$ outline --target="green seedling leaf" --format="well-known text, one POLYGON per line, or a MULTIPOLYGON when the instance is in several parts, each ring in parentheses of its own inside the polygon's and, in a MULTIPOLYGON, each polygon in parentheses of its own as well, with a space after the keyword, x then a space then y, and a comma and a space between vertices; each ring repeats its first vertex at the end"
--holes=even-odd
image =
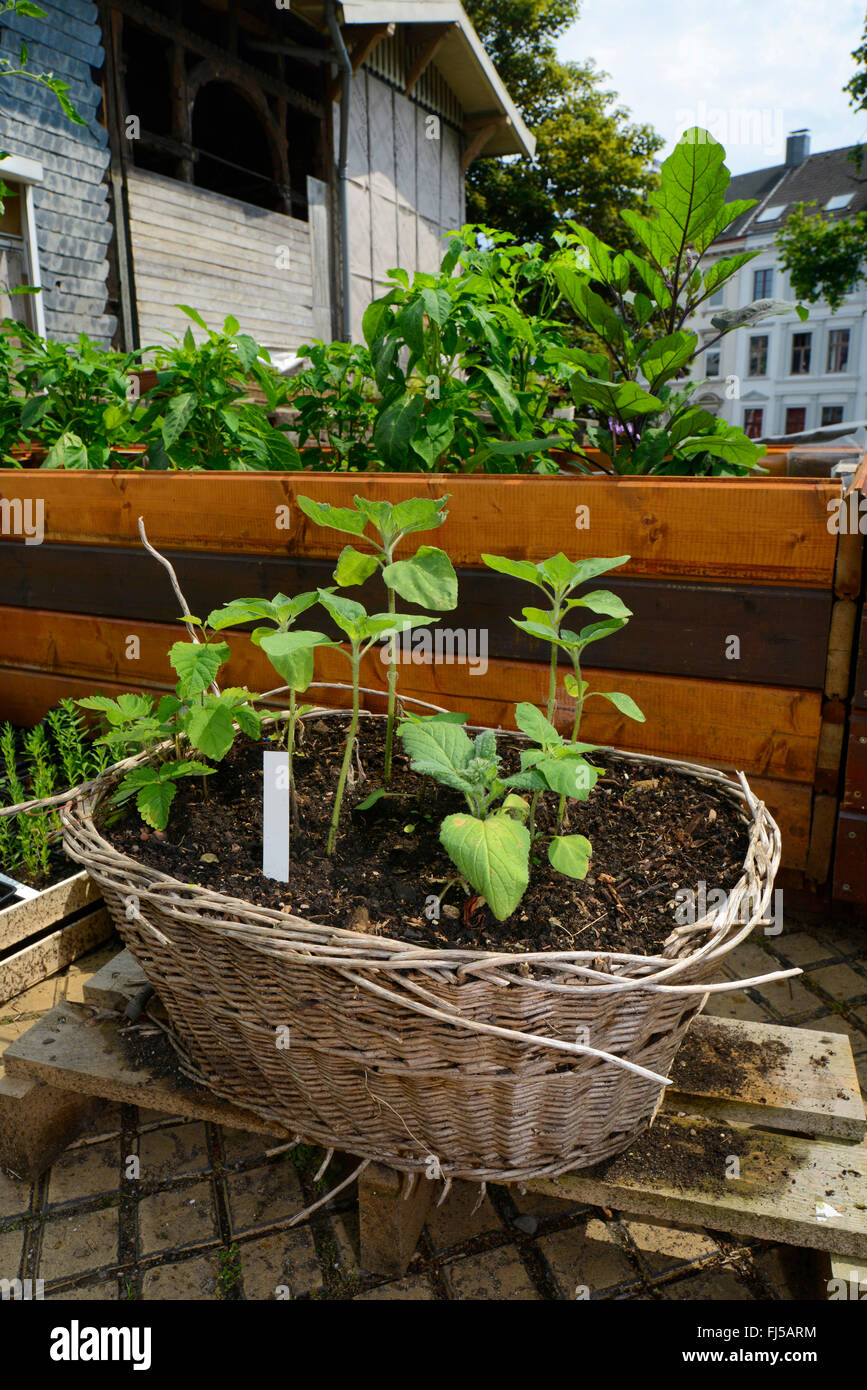
POLYGON ((363 801, 355 807, 355 811, 365 811, 370 809, 382 799, 388 797, 394 797, 396 793, 390 793, 383 788, 379 788, 374 791, 363 801))
POLYGON ((466 793, 473 785, 464 772, 475 754, 473 743, 461 724, 442 721, 404 721, 398 727, 398 734, 410 759, 413 770, 424 775, 429 775, 442 784, 466 793))
POLYGON ((592 695, 597 695, 609 701, 622 713, 639 722, 645 722, 645 717, 643 713, 631 697, 622 693, 594 691, 592 695))
POLYGON ((386 585, 408 602, 437 610, 454 609, 457 605, 457 577, 449 557, 441 549, 421 545, 415 555, 408 559, 395 562, 383 569, 383 579, 386 585))
POLYGON ((502 921, 516 909, 528 886, 530 837, 527 827, 507 814, 499 813, 482 820, 466 814, 453 814, 444 819, 440 832, 441 842, 455 865, 469 882, 486 900, 497 919, 502 921))
POLYGON ((576 800, 586 800, 599 776, 599 771, 579 756, 566 756, 561 758, 546 758, 538 762, 535 769, 544 779, 551 790, 576 800))
POLYGON ((208 757, 220 762, 232 745, 235 735, 232 713, 226 704, 215 700, 210 703, 192 708, 184 717, 183 726, 191 744, 208 757))
POLYGON ((227 643, 215 643, 210 645, 178 642, 171 647, 169 654, 170 663, 178 675, 183 695, 187 697, 203 692, 213 683, 220 668, 230 655, 230 649, 227 643))
POLYGON ((298 495, 295 500, 304 514, 308 516, 317 525, 356 535, 364 534, 365 518, 353 509, 332 507, 330 504, 317 502, 312 499, 298 495))
POLYGON ((375 555, 362 553, 351 546, 346 546, 340 554, 334 573, 334 578, 337 585, 341 587, 349 587, 361 585, 376 572, 379 565, 378 559, 375 555))
POLYGON ((556 729, 540 711, 536 706, 526 702, 521 702, 516 706, 515 718, 518 728, 534 741, 544 747, 559 746, 563 744, 563 740, 556 729))
POLYGON ((548 857, 551 864, 557 871, 576 879, 583 880, 586 875, 592 853, 592 846, 589 840, 582 835, 556 836, 548 845, 548 857))

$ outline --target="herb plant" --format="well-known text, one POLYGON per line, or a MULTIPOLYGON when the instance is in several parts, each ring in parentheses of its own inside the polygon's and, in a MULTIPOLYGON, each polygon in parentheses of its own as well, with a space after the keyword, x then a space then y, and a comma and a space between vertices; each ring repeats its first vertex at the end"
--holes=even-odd
MULTIPOLYGON (((339 588, 361 585, 379 569, 387 589, 389 615, 396 615, 396 595, 415 605, 440 611, 454 609, 457 603, 457 578, 449 557, 438 547, 422 546, 408 559, 395 560, 396 549, 408 535, 439 528, 447 518, 448 494, 440 499, 412 498, 396 504, 353 497, 354 508, 338 508, 301 496, 296 499, 301 510, 319 526, 328 527, 366 540, 373 552, 362 552, 348 544, 340 554, 334 578, 339 588), (376 532, 378 540, 365 535, 368 525, 376 532)), ((391 776, 397 677, 397 655, 392 643, 388 668, 388 699, 383 777, 387 784, 391 776)))
POLYGON ((363 344, 320 341, 300 348, 298 353, 310 359, 310 366, 286 383, 286 400, 298 413, 296 430, 303 466, 317 470, 364 471, 377 466, 370 442, 376 410, 373 372, 369 352, 363 344))

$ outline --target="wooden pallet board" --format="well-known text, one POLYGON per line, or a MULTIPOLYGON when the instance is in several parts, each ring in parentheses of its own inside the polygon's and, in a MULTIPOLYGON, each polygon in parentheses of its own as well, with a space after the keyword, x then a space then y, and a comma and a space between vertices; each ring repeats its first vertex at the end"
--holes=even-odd
POLYGON ((222 1124, 235 1128, 287 1138, 286 1130, 239 1107, 223 1102, 172 1069, 166 1071, 161 1064, 149 1065, 134 1057, 119 1031, 127 1022, 121 1018, 103 1018, 97 1011, 67 1002, 48 1011, 35 1025, 7 1048, 2 1058, 7 1076, 38 1080, 64 1092, 73 1091, 190 1118, 222 1124))
POLYGON ((0 1003, 4 1003, 68 966, 111 938, 114 933, 114 926, 105 908, 98 905, 73 920, 44 933, 7 954, 0 961, 0 1003))
POLYGON ((676 1057, 670 1074, 673 1085, 664 1098, 664 1110, 670 1113, 690 1107, 732 1123, 760 1123, 770 1128, 861 1142, 867 1134, 867 1121, 849 1041, 846 1035, 739 1020, 729 1021, 701 1014, 692 1024, 676 1057))
POLYGON ((697 1114, 677 1115, 665 1113, 624 1153, 595 1167, 554 1179, 535 1179, 527 1183, 528 1189, 574 1203, 587 1203, 676 1224, 697 1225, 732 1233, 818 1249, 862 1261, 867 1259, 867 1145, 809 1139, 760 1129, 730 1125, 697 1114), (726 1165, 734 1160, 738 1163, 740 1176, 725 1177, 726 1165))
POLYGON ((538 560, 562 550, 571 557, 630 554, 628 573, 700 580, 720 579, 831 589, 838 539, 827 529, 828 505, 840 492, 831 480, 755 479, 528 478, 391 475, 369 477, 329 475, 200 473, 154 474, 129 472, 32 474, 26 470, 3 474, 0 495, 11 503, 42 500, 46 542, 128 546, 138 543, 137 518, 144 515, 150 540, 160 548, 332 558, 340 537, 309 522, 295 503, 299 494, 345 507, 357 491, 372 499, 451 496, 450 515, 436 537, 456 565, 479 566, 481 550, 538 560), (588 507, 591 526, 579 527, 578 507, 588 507))

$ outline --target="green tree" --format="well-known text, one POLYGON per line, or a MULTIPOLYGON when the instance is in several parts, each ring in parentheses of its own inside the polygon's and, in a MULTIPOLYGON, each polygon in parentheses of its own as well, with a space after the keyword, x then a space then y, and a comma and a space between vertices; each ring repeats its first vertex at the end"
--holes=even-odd
MULTIPOLYGON (((827 218, 822 212, 810 212, 816 203, 796 205, 777 239, 783 266, 789 273, 793 289, 800 299, 813 303, 819 300, 827 301, 833 311, 839 308, 844 298, 867 279, 867 212, 862 211, 854 217, 827 218)), ((867 111, 867 14, 861 44, 851 53, 857 70, 842 90, 849 94, 850 103, 856 113, 867 111)), ((852 151, 853 182, 863 182, 857 177, 863 165, 865 149, 861 144, 852 151)))
POLYGON ((664 142, 651 126, 631 124, 628 112, 605 86, 606 76, 592 63, 561 62, 556 53, 556 41, 579 16, 580 0, 465 0, 465 7, 495 65, 537 141, 536 159, 483 159, 475 162, 468 175, 468 220, 507 230, 527 239, 548 239, 566 216, 574 217, 608 242, 621 247, 629 237, 618 215, 620 208, 636 206, 656 181, 651 161, 664 142))

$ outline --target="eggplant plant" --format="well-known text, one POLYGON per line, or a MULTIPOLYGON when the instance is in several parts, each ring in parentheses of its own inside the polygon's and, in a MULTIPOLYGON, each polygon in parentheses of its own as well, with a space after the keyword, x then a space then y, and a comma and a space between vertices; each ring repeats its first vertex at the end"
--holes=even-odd
POLYGON ((797 313, 804 320, 807 310, 786 301, 764 298, 738 309, 724 310, 710 319, 717 333, 703 342, 684 325, 703 303, 760 252, 748 251, 717 259, 703 271, 700 259, 725 228, 756 204, 754 199, 725 200, 730 179, 722 147, 705 129, 687 129, 661 168, 659 186, 648 195, 648 211, 623 210, 620 215, 642 250, 617 253, 585 227, 570 221, 571 231, 557 235, 560 251, 552 270, 587 345, 564 350, 561 358, 576 367, 570 387, 578 410, 593 415, 590 442, 609 457, 617 474, 740 475, 753 471, 765 450, 742 431, 692 402, 699 381, 685 379, 700 355, 730 331, 777 314, 797 313))
POLYGON ((318 589, 319 601, 348 639, 351 649, 345 653, 350 660, 352 672, 352 708, 327 842, 327 855, 332 856, 335 850, 342 802, 359 721, 360 705, 360 674, 362 658, 377 642, 394 637, 413 628, 437 621, 433 616, 420 614, 397 614, 392 611, 369 615, 363 605, 338 594, 332 589, 318 589))
MULTIPOLYGON (((301 496, 296 499, 303 512, 318 525, 364 538, 373 550, 364 553, 348 544, 340 554, 334 576, 337 587, 351 587, 363 584, 379 570, 388 592, 388 615, 396 616, 396 595, 410 603, 439 611, 454 609, 457 604, 457 578, 449 557, 439 548, 423 545, 410 558, 395 560, 396 547, 409 535, 439 528, 447 518, 448 495, 438 499, 413 498, 394 504, 355 496, 353 508, 339 508, 301 496), (364 534, 369 525, 376 533, 376 539, 364 534)), ((383 779, 387 784, 391 776, 396 702, 397 654, 392 643, 388 666, 388 699, 383 779)))

